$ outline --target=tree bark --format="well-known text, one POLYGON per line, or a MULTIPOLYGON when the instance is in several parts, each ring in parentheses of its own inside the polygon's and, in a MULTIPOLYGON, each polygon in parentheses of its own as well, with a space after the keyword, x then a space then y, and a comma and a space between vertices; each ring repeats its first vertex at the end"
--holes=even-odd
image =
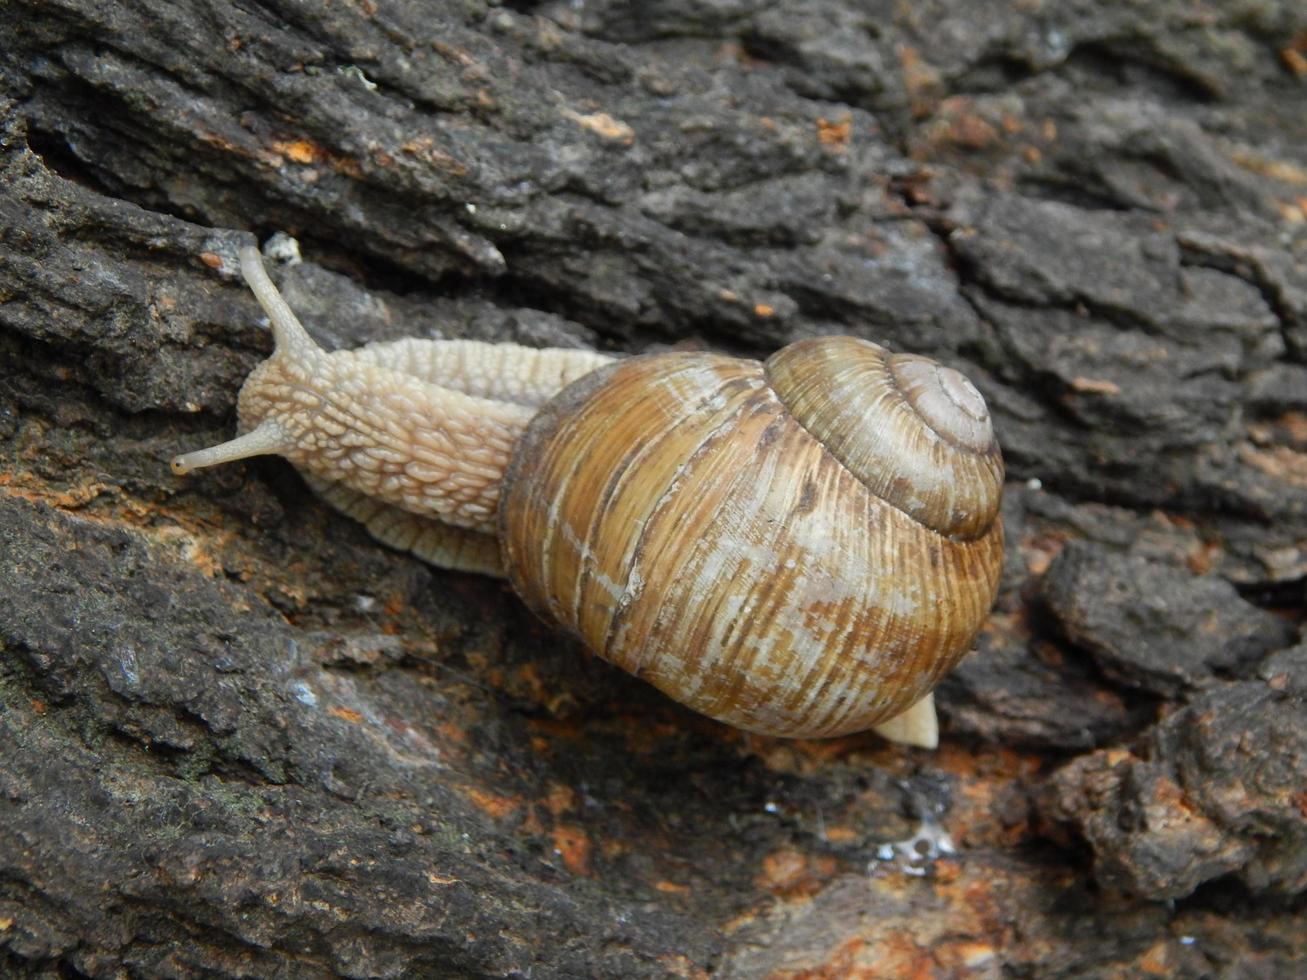
POLYGON ((1135 976, 1288 976, 1307 970, 1307 640, 1307 12, 1299 2, 1041 4, 592 0, 581 3, 3 0, 0 25, 0 972, 20 976, 1135 976), (694 716, 540 626, 498 580, 438 571, 383 548, 316 499, 283 461, 262 460, 175 479, 169 457, 230 436, 239 383, 271 347, 234 261, 239 246, 276 235, 279 287, 318 339, 332 347, 418 334, 638 352, 678 344, 762 356, 795 337, 842 332, 941 358, 972 376, 992 406, 1007 462, 1007 560, 1001 596, 973 654, 937 693, 944 744, 933 755, 864 736, 810 743, 749 737, 694 716))

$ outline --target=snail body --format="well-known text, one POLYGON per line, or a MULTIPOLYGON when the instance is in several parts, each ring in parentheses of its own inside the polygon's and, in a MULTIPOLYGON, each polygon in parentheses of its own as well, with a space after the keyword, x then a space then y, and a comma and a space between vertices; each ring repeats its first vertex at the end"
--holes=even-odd
POLYGON ((698 711, 748 731, 792 737, 828 737, 878 727, 899 740, 932 745, 935 735, 930 691, 969 649, 995 596, 1004 542, 998 511, 1004 469, 982 397, 961 374, 921 357, 897 354, 853 337, 814 338, 788 346, 764 363, 704 353, 671 353, 616 360, 593 354, 435 341, 405 341, 328 355, 314 346, 264 274, 257 250, 242 253, 242 269, 273 323, 278 349, 246 382, 238 402, 244 435, 222 446, 176 458, 176 471, 271 451, 290 458, 317 490, 384 540, 446 566, 506 574, 519 594, 540 616, 580 637, 587 647, 698 711))

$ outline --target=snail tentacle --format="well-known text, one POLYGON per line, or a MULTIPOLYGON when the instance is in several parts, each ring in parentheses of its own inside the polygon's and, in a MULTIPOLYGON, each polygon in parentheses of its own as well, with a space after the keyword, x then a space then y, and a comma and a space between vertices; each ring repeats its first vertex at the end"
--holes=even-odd
MULTIPOLYGON (((500 482, 513 446, 538 406, 575 379, 612 359, 590 351, 540 351, 515 345, 494 345, 477 342, 405 340, 328 354, 314 342, 269 277, 255 247, 241 249, 241 272, 273 326, 274 354, 250 375, 237 401, 242 434, 229 442, 176 457, 171 463, 176 473, 264 454, 282 454, 323 485, 342 488, 332 503, 340 508, 344 491, 365 495, 394 508, 484 534, 494 530, 500 482)), ((427 549, 441 555, 446 548, 427 549)))
POLYGON ((268 317, 273 332, 276 351, 281 355, 319 349, 269 277, 264 266, 258 249, 253 246, 245 246, 240 249, 239 256, 241 272, 248 286, 268 317))
POLYGON ((279 425, 273 420, 268 420, 236 438, 214 446, 181 454, 173 458, 170 464, 174 474, 183 475, 194 470, 262 455, 283 453, 291 447, 289 441, 279 425))

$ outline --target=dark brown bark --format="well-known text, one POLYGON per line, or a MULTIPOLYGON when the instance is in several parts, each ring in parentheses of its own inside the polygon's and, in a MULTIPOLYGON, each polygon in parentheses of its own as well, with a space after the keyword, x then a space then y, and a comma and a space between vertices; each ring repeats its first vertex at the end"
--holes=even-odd
POLYGON ((1289 976, 1307 969, 1307 641, 1307 14, 1301 3, 889 4, 869 0, 498 3, 7 0, 0 21, 0 973, 39 976, 847 976, 1289 976), (842 331, 940 357, 973 376, 993 406, 1009 466, 1005 587, 978 649, 939 691, 945 743, 934 755, 888 746, 872 735, 818 744, 749 738, 694 717, 540 627, 499 582, 437 571, 383 549, 313 498, 286 465, 272 459, 175 480, 166 459, 230 434, 236 389, 270 345, 234 266, 236 248, 278 231, 296 238, 305 261, 276 271, 290 302, 328 345, 423 333, 634 350, 680 342, 760 355, 797 336, 842 331))

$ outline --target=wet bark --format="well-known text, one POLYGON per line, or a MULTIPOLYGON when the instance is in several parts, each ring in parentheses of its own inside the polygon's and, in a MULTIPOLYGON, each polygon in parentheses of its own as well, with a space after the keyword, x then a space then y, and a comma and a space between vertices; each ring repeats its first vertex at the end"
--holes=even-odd
POLYGON ((1307 969, 1307 641, 1307 14, 1299 3, 1013 5, 760 0, 554 3, 6 2, 0 16, 0 973, 35 976, 894 976, 1287 976, 1307 969), (268 459, 176 480, 169 456, 229 436, 239 382, 271 347, 233 261, 239 245, 283 233, 276 277, 314 334, 333 347, 415 334, 639 351, 680 343, 760 356, 798 336, 844 332, 939 357, 971 375, 992 405, 1008 465, 1008 554, 1002 593, 976 652, 938 691, 944 745, 934 754, 890 746, 871 735, 816 744, 747 737, 691 715, 541 627, 499 581, 438 571, 384 549, 314 498, 285 463, 268 459))

